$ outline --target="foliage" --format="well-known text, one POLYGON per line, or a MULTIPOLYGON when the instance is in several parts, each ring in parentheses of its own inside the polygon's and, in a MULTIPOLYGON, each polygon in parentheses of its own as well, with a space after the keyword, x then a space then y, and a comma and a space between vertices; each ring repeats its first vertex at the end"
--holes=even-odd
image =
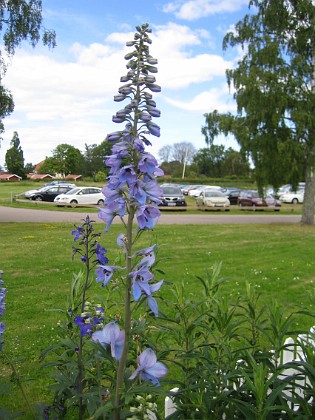
POLYGON ((59 174, 63 177, 69 174, 81 174, 83 167, 83 157, 80 150, 71 145, 67 144, 59 144, 53 151, 53 156, 45 159, 44 163, 40 166, 39 173, 48 173, 59 174))
POLYGON ((25 179, 24 159, 22 147, 21 148, 19 137, 17 132, 14 132, 13 137, 10 143, 10 148, 6 151, 5 158, 6 165, 7 169, 10 173, 18 175, 25 179))
POLYGON ((252 0, 248 2, 252 11, 236 24, 234 32, 230 32, 224 37, 223 48, 240 46, 243 50, 243 55, 236 68, 227 71, 227 78, 229 86, 233 85, 235 91, 234 96, 237 103, 237 112, 235 116, 228 114, 221 115, 216 111, 205 115, 206 123, 202 130, 207 142, 211 143, 217 134, 221 132, 225 134, 232 133, 240 145, 243 152, 249 153, 256 169, 256 178, 260 191, 267 183, 271 184, 277 189, 281 184, 290 183, 294 185, 305 177, 306 185, 302 221, 309 224, 314 220, 315 179, 313 175, 315 162, 315 142, 314 129, 315 125, 314 108, 314 30, 315 5, 309 0, 298 1, 284 0, 274 2, 270 0, 252 0))
POLYGON ((201 149, 194 155, 193 163, 197 168, 198 174, 210 177, 222 178, 228 176, 249 176, 250 172, 250 168, 248 162, 243 157, 240 152, 238 152, 230 148, 226 150, 223 145, 212 145, 207 148, 201 149))
MULTIPOLYGON (((312 400, 314 396, 314 370, 313 366, 315 351, 312 341, 302 343, 300 357, 293 362, 282 361, 281 356, 286 347, 284 341, 290 334, 298 334, 292 329, 293 313, 288 318, 282 309, 274 302, 264 307, 259 306, 259 296, 248 283, 245 296, 234 299, 228 299, 220 296, 220 289, 225 280, 220 277, 220 265, 216 265, 206 278, 199 278, 203 294, 202 299, 187 298, 184 284, 175 286, 173 303, 177 312, 175 320, 168 320, 160 339, 166 343, 170 342, 169 353, 178 367, 179 377, 174 383, 177 389, 170 393, 177 410, 166 419, 237 419, 312 418, 315 412, 312 400), (305 390, 297 392, 297 388, 306 377, 305 390)), ((311 333, 307 335, 311 341, 315 337, 311 333)))
POLYGON ((111 154, 111 149, 112 145, 107 141, 105 140, 98 145, 94 144, 90 145, 85 144, 84 161, 84 165, 83 172, 84 176, 88 176, 93 177, 100 171, 107 173, 108 169, 104 167, 104 163, 105 157, 111 154))
POLYGON ((107 177, 105 172, 103 171, 98 171, 95 175, 94 179, 96 183, 97 182, 101 182, 103 183, 105 182, 107 177))

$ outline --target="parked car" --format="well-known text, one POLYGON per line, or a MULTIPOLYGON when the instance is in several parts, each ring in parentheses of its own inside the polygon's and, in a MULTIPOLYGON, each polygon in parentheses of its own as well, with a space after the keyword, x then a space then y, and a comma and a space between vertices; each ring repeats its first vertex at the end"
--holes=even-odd
POLYGON ((102 192, 101 188, 93 187, 76 187, 63 194, 58 195, 53 201, 58 205, 66 205, 64 206, 70 205, 71 207, 75 207, 78 205, 98 205, 100 206, 104 204, 104 200, 105 198, 102 192))
POLYGON ((294 190, 291 184, 286 184, 280 187, 277 192, 276 195, 277 199, 278 198, 282 195, 288 193, 292 193, 292 192, 296 193, 298 191, 304 190, 305 188, 305 182, 299 182, 296 189, 294 190))
POLYGON ((45 184, 44 186, 48 186, 61 185, 59 184, 64 185, 73 185, 74 188, 76 185, 65 180, 55 180, 45 184))
POLYGON ((65 193, 71 189, 73 188, 73 184, 70 184, 66 185, 62 184, 62 185, 49 186, 41 188, 41 189, 34 190, 30 190, 24 193, 25 197, 31 200, 40 201, 44 201, 53 202, 56 196, 60 194, 65 193))
POLYGON ((225 210, 229 210, 230 204, 230 202, 226 195, 222 192, 218 190, 214 190, 206 189, 206 190, 202 191, 198 197, 197 196, 196 202, 198 206, 215 207, 220 208, 224 208, 225 210))
POLYGON ((172 186, 170 184, 166 185, 162 185, 161 188, 163 192, 162 196, 160 197, 161 201, 162 202, 158 205, 160 206, 177 207, 186 207, 187 205, 186 201, 180 187, 176 186, 172 186))
POLYGON ((47 186, 43 186, 43 187, 35 189, 25 191, 23 194, 24 194, 25 198, 30 199, 31 199, 32 195, 34 195, 34 193, 36 193, 40 191, 44 190, 48 188, 47 186))
POLYGON ((281 202, 288 203, 298 204, 299 203, 303 203, 304 199, 304 188, 303 190, 299 190, 296 192, 287 192, 280 195, 279 194, 279 199, 281 202))
POLYGON ((197 198, 201 193, 207 189, 216 190, 221 190, 221 188, 222 187, 218 186, 200 185, 195 188, 188 191, 188 195, 193 198, 197 198))
POLYGON ((196 185, 185 185, 182 187, 182 191, 184 195, 188 195, 189 191, 190 190, 196 188, 196 185))
POLYGON ((271 196, 267 196, 263 198, 259 196, 258 191, 254 190, 244 190, 246 191, 241 191, 240 195, 238 198, 238 205, 241 207, 247 206, 260 207, 274 207, 276 211, 277 209, 278 211, 281 206, 281 201, 280 201, 275 198, 271 196))
POLYGON ((229 200, 231 205, 237 205, 238 203, 238 198, 243 190, 238 188, 227 188, 222 190, 222 192, 226 195, 229 200))

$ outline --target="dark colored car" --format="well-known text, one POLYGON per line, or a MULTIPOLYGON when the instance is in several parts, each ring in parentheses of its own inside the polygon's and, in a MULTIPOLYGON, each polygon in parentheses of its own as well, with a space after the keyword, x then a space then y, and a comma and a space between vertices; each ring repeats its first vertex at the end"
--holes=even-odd
MULTIPOLYGON (((65 180, 56 180, 49 182, 44 185, 45 187, 48 186, 65 185, 70 185, 70 183, 69 181, 65 180)), ((77 186, 75 184, 71 184, 73 187, 77 186)))
POLYGON ((42 201, 46 201, 53 202, 57 195, 65 193, 73 188, 73 184, 69 184, 67 185, 57 185, 45 187, 39 190, 35 191, 30 195, 27 197, 31 200, 42 201))
POLYGON ((231 205, 237 205, 238 203, 238 198, 243 190, 238 188, 227 188, 221 191, 227 196, 229 200, 231 205))
POLYGON ((186 201, 183 194, 181 190, 178 186, 173 186, 167 185, 169 186, 161 186, 163 193, 161 197, 160 196, 161 202, 158 206, 179 207, 186 207, 187 205, 186 201))
POLYGON ((258 191, 254 190, 244 190, 246 191, 241 191, 240 195, 238 198, 238 205, 241 207, 251 206, 252 207, 272 207, 276 209, 274 210, 278 210, 281 206, 281 202, 275 198, 271 196, 267 196, 263 198, 259 196, 258 191))

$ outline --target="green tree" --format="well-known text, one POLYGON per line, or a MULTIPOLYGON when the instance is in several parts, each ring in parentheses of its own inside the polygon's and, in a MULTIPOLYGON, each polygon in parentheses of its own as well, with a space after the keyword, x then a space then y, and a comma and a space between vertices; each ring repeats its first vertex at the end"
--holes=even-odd
POLYGON ((24 160, 23 151, 21 147, 19 137, 17 132, 14 132, 13 137, 10 143, 10 148, 6 151, 5 158, 6 165, 8 172, 16 174, 22 177, 23 178, 25 178, 24 160))
POLYGON ((209 177, 222 177, 222 162, 224 161, 224 157, 225 147, 222 145, 212 145, 208 148, 201 149, 194 155, 193 163, 197 165, 199 175, 203 175, 209 177))
POLYGON ((94 144, 90 145, 85 144, 84 160, 84 164, 83 175, 93 177, 100 171, 106 174, 108 173, 108 169, 105 165, 104 161, 106 156, 111 155, 112 144, 105 140, 98 145, 94 144))
POLYGON ((78 174, 82 172, 84 160, 83 156, 80 151, 80 150, 71 145, 67 144, 60 144, 54 149, 52 158, 51 162, 53 167, 55 168, 55 172, 63 176, 67 176, 69 174, 78 174))
POLYGON ((224 155, 224 159, 222 163, 222 172, 223 176, 229 176, 246 177, 250 175, 251 171, 249 163, 245 156, 244 156, 239 152, 235 150, 230 147, 225 151, 224 155))
POLYGON ((226 114, 221 116, 216 111, 205 115, 206 123, 202 131, 209 143, 218 133, 233 134, 241 146, 241 151, 249 153, 255 167, 256 178, 260 189, 269 182, 277 189, 283 182, 289 182, 294 185, 305 176, 306 184, 302 218, 303 223, 310 224, 314 223, 314 207, 315 185, 314 171, 315 163, 315 77, 314 69, 315 59, 315 33, 314 29, 315 7, 311 0, 249 0, 249 6, 252 11, 236 24, 235 31, 228 33, 223 40, 223 50, 229 47, 242 46, 244 53, 236 68, 227 71, 227 79, 229 86, 233 85, 235 90, 234 96, 237 103, 237 115, 226 114))
POLYGON ((32 173, 34 171, 35 165, 34 165, 31 163, 27 163, 24 168, 25 174, 32 173))
POLYGON ((38 173, 42 174, 46 174, 55 175, 58 171, 58 164, 56 160, 52 157, 46 157, 45 160, 40 166, 38 170, 38 173))
POLYGON ((44 44, 53 48, 56 44, 55 35, 55 31, 47 30, 42 28, 42 0, 5 0, 0 2, 0 36, 1 40, 0 55, 0 135, 4 131, 3 118, 12 113, 14 109, 14 102, 11 92, 5 88, 2 82, 4 76, 6 72, 6 61, 4 57, 11 59, 15 52, 15 49, 24 41, 28 41, 34 48, 41 38, 44 44))

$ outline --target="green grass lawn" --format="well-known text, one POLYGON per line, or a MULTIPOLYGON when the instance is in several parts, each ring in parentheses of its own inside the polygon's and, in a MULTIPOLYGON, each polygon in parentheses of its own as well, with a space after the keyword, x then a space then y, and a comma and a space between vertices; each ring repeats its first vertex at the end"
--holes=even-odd
MULTIPOLYGON (((217 262, 222 262, 221 276, 230 279, 223 287, 223 293, 232 297, 244 294, 245 283, 250 282, 254 288, 262 294, 262 303, 275 299, 288 310, 301 306, 314 311, 315 260, 314 256, 315 226, 272 224, 274 225, 202 225, 168 226, 158 225, 155 230, 142 236, 140 246, 145 246, 157 242, 159 246, 158 252, 159 268, 165 272, 164 278, 170 283, 163 286, 161 293, 166 300, 173 283, 184 282, 188 296, 197 296, 199 292, 196 276, 201 276, 217 262)), ((82 266, 78 260, 72 261, 72 224, 1 223, 0 260, 0 269, 4 271, 5 286, 7 290, 5 315, 6 329, 4 336, 6 351, 15 362, 18 370, 25 381, 26 388, 32 402, 41 401, 49 397, 46 390, 47 380, 45 372, 39 369, 39 356, 42 350, 54 343, 58 321, 61 315, 49 310, 57 308, 65 309, 73 272, 78 272, 82 266)), ((103 236, 101 242, 108 250, 109 264, 114 264, 117 257, 116 237, 123 230, 121 226, 114 224, 107 234, 103 236)), ((8 400, 11 407, 23 409, 23 400, 6 396, 0 400, 0 407, 8 400)), ((11 372, 7 365, 0 359, 0 376, 9 382, 11 372)), ((315 324, 314 319, 301 317, 298 322, 300 327, 308 328, 315 324)), ((94 295, 102 295, 106 291, 96 284, 93 289, 94 295)), ((102 232, 104 224, 96 224, 96 230, 102 232)), ((175 316, 170 306, 170 316, 175 316)))

